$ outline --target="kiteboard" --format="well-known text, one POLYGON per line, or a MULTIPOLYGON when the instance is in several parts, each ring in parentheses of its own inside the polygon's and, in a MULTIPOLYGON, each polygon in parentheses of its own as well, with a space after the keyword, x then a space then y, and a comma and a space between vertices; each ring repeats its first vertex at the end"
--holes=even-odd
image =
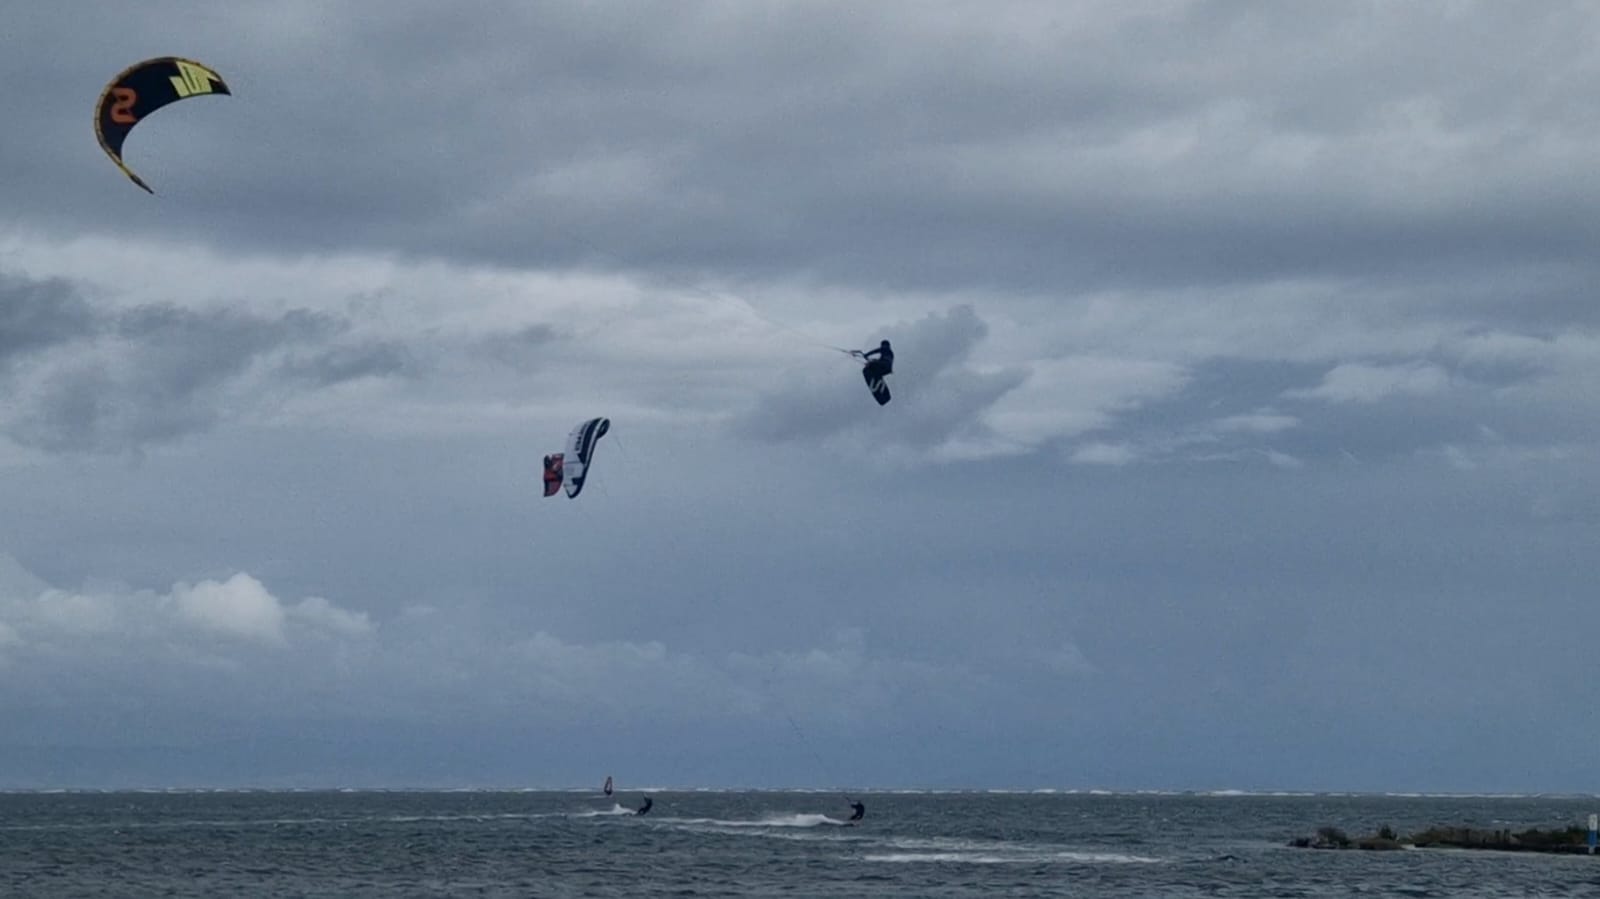
POLYGON ((876 377, 868 370, 864 368, 863 373, 865 381, 875 400, 880 406, 888 403, 891 398, 889 388, 881 377, 876 377))

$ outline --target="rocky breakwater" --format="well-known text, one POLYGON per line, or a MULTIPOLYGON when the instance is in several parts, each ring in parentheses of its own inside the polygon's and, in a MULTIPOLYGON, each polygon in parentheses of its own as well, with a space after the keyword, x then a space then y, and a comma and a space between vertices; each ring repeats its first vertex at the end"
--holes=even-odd
POLYGON ((1437 826, 1411 835, 1399 836, 1390 828, 1384 827, 1376 835, 1353 838, 1337 827, 1320 827, 1315 836, 1295 838, 1288 845, 1299 848, 1326 849, 1385 850, 1413 848, 1442 848, 1583 854, 1588 852, 1587 829, 1576 826, 1561 829, 1543 830, 1536 828, 1515 832, 1509 829, 1490 829, 1461 826, 1437 826))

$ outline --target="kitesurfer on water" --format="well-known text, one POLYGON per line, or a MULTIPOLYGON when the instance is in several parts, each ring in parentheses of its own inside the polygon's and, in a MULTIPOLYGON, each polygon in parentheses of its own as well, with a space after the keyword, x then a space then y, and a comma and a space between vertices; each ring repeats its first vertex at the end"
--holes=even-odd
POLYGON ((864 352, 859 354, 861 359, 866 360, 865 374, 869 380, 881 379, 885 375, 892 373, 893 367, 894 353, 887 339, 881 341, 877 349, 864 352), (879 358, 873 360, 874 355, 879 358))
POLYGON ((864 804, 858 800, 851 800, 850 805, 854 811, 848 820, 852 822, 861 821, 864 817, 865 811, 864 804))
POLYGON ((643 801, 643 803, 635 812, 636 816, 642 816, 647 814, 651 809, 653 805, 653 801, 650 797, 646 796, 643 801))

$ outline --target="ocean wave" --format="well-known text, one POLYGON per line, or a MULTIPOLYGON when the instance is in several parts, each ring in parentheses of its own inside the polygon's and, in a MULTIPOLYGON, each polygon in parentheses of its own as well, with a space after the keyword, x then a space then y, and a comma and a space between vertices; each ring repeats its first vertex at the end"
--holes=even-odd
POLYGON ((1058 863, 1059 864, 1160 864, 1163 860, 1149 857, 1117 853, 1072 851, 1030 852, 1013 850, 1008 852, 985 851, 949 851, 866 853, 860 858, 868 862, 895 863, 981 864, 985 865, 1058 863))

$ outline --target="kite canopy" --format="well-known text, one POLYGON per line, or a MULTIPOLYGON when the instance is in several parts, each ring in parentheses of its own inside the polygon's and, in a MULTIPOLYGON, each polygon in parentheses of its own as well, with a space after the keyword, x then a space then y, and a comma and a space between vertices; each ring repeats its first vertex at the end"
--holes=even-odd
POLYGON ((124 163, 121 155, 123 143, 133 128, 149 114, 171 103, 194 96, 231 93, 221 76, 203 64, 179 57, 160 57, 141 62, 120 73, 105 88, 96 106, 96 134, 101 147, 124 174, 140 187, 153 194, 153 190, 124 163))
POLYGON ((582 423, 575 427, 569 435, 565 453, 565 462, 566 488, 569 498, 576 498, 583 488, 596 444, 601 436, 605 435, 609 429, 609 418, 595 418, 582 423))
POLYGON ((570 433, 564 452, 546 455, 544 459, 544 497, 555 496, 564 486, 569 498, 576 498, 583 489, 596 445, 600 437, 608 433, 610 422, 605 418, 594 418, 578 424, 570 433))

